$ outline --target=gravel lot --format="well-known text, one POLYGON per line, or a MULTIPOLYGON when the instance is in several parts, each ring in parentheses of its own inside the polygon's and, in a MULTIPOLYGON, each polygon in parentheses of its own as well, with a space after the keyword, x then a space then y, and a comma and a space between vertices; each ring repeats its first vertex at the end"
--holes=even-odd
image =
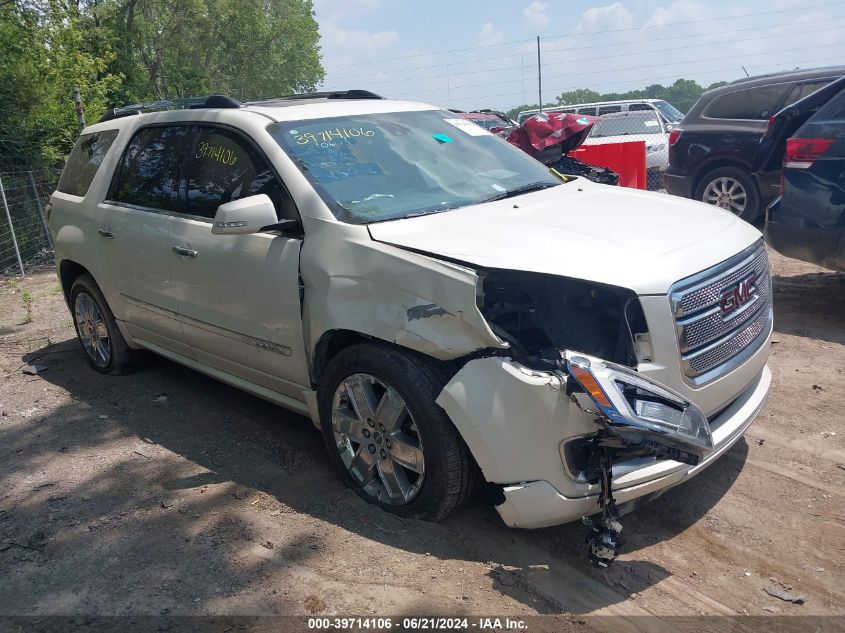
POLYGON ((773 254, 776 317, 772 364, 775 380, 770 400, 748 434, 708 471, 624 518, 625 553, 610 571, 593 570, 584 557, 584 528, 577 523, 533 532, 505 529, 494 510, 479 499, 442 525, 399 519, 359 500, 331 473, 320 438, 309 421, 165 360, 152 358, 131 377, 103 377, 89 369, 75 339, 68 311, 52 270, 0 285, 0 615, 317 614, 566 614, 558 629, 589 629, 578 617, 585 614, 653 615, 845 615, 845 277, 773 254), (765 589, 787 589, 806 598, 802 605, 769 596, 765 589), (20 368, 29 361, 47 367, 40 376, 23 374, 20 368))

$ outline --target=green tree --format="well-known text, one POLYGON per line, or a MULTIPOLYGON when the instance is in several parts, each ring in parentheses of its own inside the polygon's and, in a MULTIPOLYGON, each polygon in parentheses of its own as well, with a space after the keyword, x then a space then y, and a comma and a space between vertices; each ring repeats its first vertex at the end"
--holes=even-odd
MULTIPOLYGON (((582 88, 561 93, 556 99, 555 105, 570 105, 601 101, 611 101, 650 98, 665 100, 683 112, 687 112, 705 91, 726 85, 727 81, 710 84, 706 89, 693 80, 679 79, 669 86, 664 86, 660 84, 651 84, 642 89, 636 89, 625 92, 615 92, 601 94, 591 89, 582 88)), ((507 113, 510 117, 515 119, 520 112, 537 108, 537 104, 523 104, 510 109, 507 113)))
POLYGON ((85 102, 88 122, 97 120, 109 103, 120 105, 167 98, 218 93, 249 99, 313 90, 325 75, 320 60, 319 35, 311 0, 0 0, 0 167, 46 164, 66 155, 79 132, 71 95, 78 86, 85 102))
POLYGON ((581 88, 572 91, 564 92, 556 98, 557 105, 565 105, 583 103, 587 103, 601 100, 601 95, 593 90, 581 88))
POLYGON ((115 19, 115 31, 123 43, 115 65, 127 78, 125 91, 126 95, 161 99, 215 93, 227 94, 244 99, 272 96, 312 90, 324 76, 319 57, 319 35, 310 0, 114 0, 108 11, 115 19))
POLYGON ((85 95, 89 111, 96 117, 105 108, 109 93, 119 84, 121 78, 106 71, 115 55, 105 46, 95 55, 88 50, 81 25, 83 18, 75 2, 19 0, 0 4, 0 56, 4 61, 0 69, 0 164, 7 166, 38 165, 52 162, 67 152, 75 140, 78 130, 72 98, 74 88, 78 86, 85 95))

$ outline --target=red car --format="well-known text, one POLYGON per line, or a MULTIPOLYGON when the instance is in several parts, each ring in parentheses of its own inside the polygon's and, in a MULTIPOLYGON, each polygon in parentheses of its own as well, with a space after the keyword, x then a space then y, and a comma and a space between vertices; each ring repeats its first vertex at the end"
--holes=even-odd
POLYGON ((477 111, 469 112, 452 110, 462 117, 469 120, 486 129, 492 133, 506 137, 512 130, 516 128, 516 124, 502 114, 489 110, 477 111))

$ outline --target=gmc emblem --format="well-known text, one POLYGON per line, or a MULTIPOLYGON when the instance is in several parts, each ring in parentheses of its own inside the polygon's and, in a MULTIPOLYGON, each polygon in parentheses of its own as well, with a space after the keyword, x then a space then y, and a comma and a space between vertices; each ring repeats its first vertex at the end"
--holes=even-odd
POLYGON ((757 272, 752 272, 749 276, 742 280, 735 286, 724 291, 720 296, 720 308, 723 316, 729 315, 736 311, 752 299, 756 290, 757 272))

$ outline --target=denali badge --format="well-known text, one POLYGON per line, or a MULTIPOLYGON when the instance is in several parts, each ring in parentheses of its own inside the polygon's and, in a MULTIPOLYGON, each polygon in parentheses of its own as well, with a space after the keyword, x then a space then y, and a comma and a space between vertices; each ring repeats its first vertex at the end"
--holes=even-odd
POLYGON ((723 292, 720 297, 720 306, 722 315, 725 316, 732 314, 752 299, 756 290, 757 273, 753 272, 735 286, 723 292))

